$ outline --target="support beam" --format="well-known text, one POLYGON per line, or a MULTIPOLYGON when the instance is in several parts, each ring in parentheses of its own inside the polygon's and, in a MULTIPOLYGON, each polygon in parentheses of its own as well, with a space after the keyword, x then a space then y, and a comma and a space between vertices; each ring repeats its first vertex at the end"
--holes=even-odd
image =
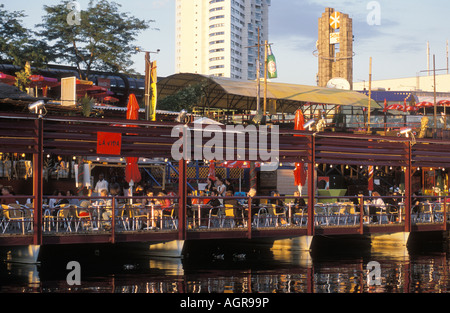
POLYGON ((405 172, 405 232, 410 234, 411 230, 411 200, 412 192, 411 187, 412 165, 412 151, 411 153, 412 148, 410 143, 408 141, 407 146, 408 144, 407 164, 405 172))
POLYGON ((315 137, 311 135, 311 161, 308 165, 308 206, 307 211, 308 209, 307 236, 314 236, 314 215, 315 193, 315 176, 314 178, 315 172, 315 137))
POLYGON ((42 117, 37 118, 35 121, 35 128, 37 140, 37 151, 33 155, 33 194, 34 198, 33 203, 34 212, 33 217, 33 245, 40 245, 42 242, 42 217, 43 183, 43 121, 42 117))
POLYGON ((178 226, 179 231, 178 236, 178 240, 184 240, 186 237, 186 228, 187 206, 187 165, 186 160, 182 159, 179 162, 179 188, 178 195, 179 193, 178 213, 178 217, 179 221, 178 226))

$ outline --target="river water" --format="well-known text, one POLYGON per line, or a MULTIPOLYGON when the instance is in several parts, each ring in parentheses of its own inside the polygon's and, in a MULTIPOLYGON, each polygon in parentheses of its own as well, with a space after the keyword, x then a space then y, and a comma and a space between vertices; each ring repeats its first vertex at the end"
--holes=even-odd
POLYGON ((209 254, 196 258, 162 258, 147 256, 125 256, 110 258, 99 263, 92 263, 88 260, 81 262, 80 281, 76 284, 70 284, 68 279, 70 271, 64 262, 38 265, 15 264, 2 262, 0 266, 0 293, 133 293, 176 294, 282 293, 447 293, 449 289, 449 250, 444 242, 432 242, 407 247, 355 247, 350 245, 346 247, 322 247, 319 251, 305 252, 283 250, 265 249, 246 254, 209 254))

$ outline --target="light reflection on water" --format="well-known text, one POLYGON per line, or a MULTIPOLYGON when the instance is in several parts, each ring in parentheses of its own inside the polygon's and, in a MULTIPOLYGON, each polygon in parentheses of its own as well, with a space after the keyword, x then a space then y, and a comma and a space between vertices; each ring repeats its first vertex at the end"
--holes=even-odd
POLYGON ((90 265, 82 264, 82 281, 80 286, 69 286, 66 281, 67 270, 64 263, 47 269, 34 265, 4 263, 0 264, 0 292, 43 293, 65 293, 70 292, 93 293, 271 293, 438 293, 447 293, 449 289, 448 249, 441 248, 426 250, 411 251, 405 248, 381 248, 361 251, 326 251, 318 254, 302 252, 273 251, 266 255, 237 259, 216 259, 208 257, 202 261, 145 257, 119 260, 115 263, 89 269, 90 265), (371 261, 379 262, 381 272, 381 284, 369 285, 367 279, 369 271, 366 266, 371 261))

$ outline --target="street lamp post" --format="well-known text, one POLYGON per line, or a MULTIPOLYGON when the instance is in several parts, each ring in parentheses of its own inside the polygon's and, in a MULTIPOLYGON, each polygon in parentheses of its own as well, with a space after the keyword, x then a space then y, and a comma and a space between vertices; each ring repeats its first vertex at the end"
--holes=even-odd
POLYGON ((142 50, 138 47, 136 47, 136 51, 145 53, 145 88, 144 92, 145 110, 145 118, 146 120, 150 120, 152 115, 151 108, 151 76, 150 74, 152 69, 151 67, 150 54, 153 53, 157 54, 161 51, 158 48, 156 52, 142 50))

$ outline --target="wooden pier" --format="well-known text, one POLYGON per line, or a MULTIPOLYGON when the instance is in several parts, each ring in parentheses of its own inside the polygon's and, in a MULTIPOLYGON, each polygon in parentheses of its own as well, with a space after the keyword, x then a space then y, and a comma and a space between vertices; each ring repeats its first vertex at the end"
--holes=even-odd
MULTIPOLYGON (((45 228, 50 218, 42 204, 47 195, 43 193, 43 169, 44 155, 97 156, 97 140, 99 132, 121 134, 121 157, 171 158, 171 148, 179 138, 172 136, 172 130, 177 124, 171 123, 51 116, 40 116, 33 114, 17 114, 1 113, 0 118, 0 152, 32 155, 33 185, 33 195, 26 195, 34 202, 27 215, 22 215, 22 220, 10 220, 3 214, 0 231, 0 246, 12 246, 140 242, 161 242, 214 239, 252 239, 271 238, 276 240, 301 237, 312 238, 318 235, 330 236, 347 235, 368 235, 420 232, 446 231, 448 226, 447 196, 429 198, 430 208, 417 213, 412 212, 411 176, 417 167, 450 168, 450 142, 443 140, 396 137, 343 133, 279 130, 279 162, 300 162, 308 166, 307 181, 308 193, 305 198, 307 205, 298 217, 287 205, 284 211, 285 223, 272 224, 273 220, 280 218, 254 208, 242 221, 241 226, 227 227, 220 221, 217 227, 207 227, 212 217, 207 218, 195 227, 195 214, 191 217, 189 213, 186 168, 188 160, 193 158, 193 153, 179 161, 179 178, 176 215, 164 218, 164 224, 169 226, 151 230, 146 223, 147 229, 135 229, 124 227, 123 216, 116 213, 121 208, 113 207, 111 228, 93 230, 77 228, 54 228, 58 222, 60 226, 70 221, 52 220, 53 226, 45 228), (374 223, 363 204, 365 199, 338 215, 331 207, 319 213, 318 209, 323 209, 322 199, 316 195, 314 167, 318 164, 369 166, 388 166, 401 167, 405 174, 405 194, 401 197, 402 209, 395 219, 385 213, 388 223, 374 223), (14 224, 19 227, 10 228, 14 224)), ((246 140, 246 160, 250 161, 250 140, 246 140)), ((75 215, 70 222, 74 225, 81 221, 75 215)), ((255 198, 239 197, 248 204, 255 198)), ((348 197, 337 200, 337 205, 345 203, 348 197)), ((271 197, 255 197, 260 201, 271 197)), ((147 217, 149 208, 144 208, 147 217)), ((134 219, 130 213, 129 222, 134 219)), ((194 131, 192 126, 189 131, 194 131)))

